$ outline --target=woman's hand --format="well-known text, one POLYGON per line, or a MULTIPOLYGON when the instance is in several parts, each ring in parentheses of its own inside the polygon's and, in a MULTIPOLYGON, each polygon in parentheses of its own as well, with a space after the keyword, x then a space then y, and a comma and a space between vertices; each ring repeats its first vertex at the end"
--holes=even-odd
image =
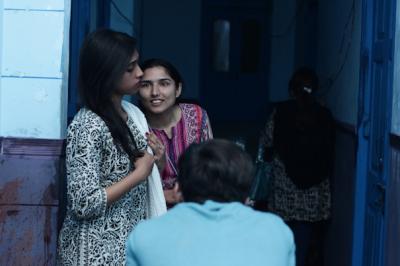
POLYGON ((155 156, 152 155, 146 151, 144 151, 144 155, 143 156, 136 159, 135 165, 135 169, 133 172, 137 174, 140 178, 141 181, 145 180, 150 174, 152 170, 155 160, 155 156))
POLYGON ((175 204, 180 202, 183 201, 182 193, 180 191, 178 183, 176 183, 173 189, 170 189, 164 190, 164 194, 167 204, 175 204))
POLYGON ((154 154, 156 164, 160 172, 164 169, 166 161, 165 147, 161 141, 153 132, 148 132, 150 133, 146 133, 147 141, 148 144, 152 150, 154 154))

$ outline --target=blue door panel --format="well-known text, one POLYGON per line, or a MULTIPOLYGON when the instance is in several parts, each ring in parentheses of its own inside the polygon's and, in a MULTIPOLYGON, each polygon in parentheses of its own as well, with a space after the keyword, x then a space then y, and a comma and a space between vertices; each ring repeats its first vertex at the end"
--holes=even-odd
POLYGON ((358 183, 362 185, 361 179, 366 179, 365 190, 359 188, 357 197, 362 198, 365 192, 365 201, 359 199, 357 204, 364 205, 364 213, 357 217, 354 226, 358 226, 360 222, 364 224, 362 235, 355 233, 355 242, 364 247, 360 250, 354 245, 353 265, 379 266, 384 264, 384 253, 386 214, 386 192, 390 157, 389 148, 389 138, 391 119, 391 103, 393 72, 393 42, 394 28, 393 24, 395 0, 365 0, 363 7, 363 51, 362 60, 368 61, 362 65, 360 96, 360 132, 364 133, 359 135, 358 174, 358 183))

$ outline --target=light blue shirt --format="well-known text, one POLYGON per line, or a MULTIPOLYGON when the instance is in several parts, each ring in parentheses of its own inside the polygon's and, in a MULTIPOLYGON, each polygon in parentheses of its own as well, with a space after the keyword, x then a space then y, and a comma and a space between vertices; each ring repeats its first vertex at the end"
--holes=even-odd
POLYGON ((238 202, 228 203, 219 203, 212 201, 207 201, 203 204, 191 203, 180 203, 161 217, 146 221, 140 223, 129 236, 127 243, 127 265, 132 266, 244 266, 264 266, 268 265, 275 266, 295 266, 295 247, 292 232, 279 217, 273 214, 256 211, 238 202))

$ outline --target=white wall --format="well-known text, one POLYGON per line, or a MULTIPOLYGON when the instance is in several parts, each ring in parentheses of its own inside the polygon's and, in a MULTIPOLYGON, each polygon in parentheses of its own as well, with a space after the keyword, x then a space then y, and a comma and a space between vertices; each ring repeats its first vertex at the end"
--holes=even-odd
MULTIPOLYGON (((286 35, 273 37, 271 39, 270 65, 269 86, 269 99, 273 102, 285 100, 289 97, 288 92, 288 82, 294 70, 295 56, 295 27, 294 25, 286 35)), ((271 26, 271 35, 281 35, 286 32, 291 22, 295 15, 296 9, 296 0, 275 0, 273 4, 273 8, 271 26)))
POLYGON ((393 96, 392 119, 392 133, 400 136, 400 0, 397 1, 396 25, 395 40, 394 63, 394 73, 393 92, 393 96))
POLYGON ((185 86, 183 96, 187 98, 197 98, 199 94, 200 51, 201 19, 201 0, 172 0, 168 1, 162 0, 142 0, 142 19, 142 31, 140 36, 141 40, 141 59, 147 59, 153 57, 160 57, 168 60, 176 66, 180 72, 185 82, 185 86))
POLYGON ((350 22, 347 28, 345 26, 351 7, 353 1, 345 0, 338 0, 334 1, 328 0, 319 1, 319 44, 317 69, 321 78, 322 86, 329 87, 324 96, 328 106, 337 120, 353 125, 355 125, 357 121, 358 93, 359 89, 360 55, 361 33, 361 0, 356 0, 354 26, 352 27, 350 22), (344 61, 344 66, 342 71, 333 85, 330 87, 330 81, 343 63, 344 61), (347 43, 351 43, 347 59, 345 59, 345 54, 347 43), (341 48, 342 37, 344 33, 345 35, 343 48, 341 48))
POLYGON ((68 48, 70 0, 22 0, 18 1, 4 0, 1 4, 1 40, 0 44, 1 52, 0 62, 1 66, 0 97, 0 136, 54 139, 63 138, 65 134, 66 120, 68 48))

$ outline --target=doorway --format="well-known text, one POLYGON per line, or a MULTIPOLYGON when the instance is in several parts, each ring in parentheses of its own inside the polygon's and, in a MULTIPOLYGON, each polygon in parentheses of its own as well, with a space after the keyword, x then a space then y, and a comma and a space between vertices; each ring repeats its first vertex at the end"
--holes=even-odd
POLYGON ((268 108, 268 88, 269 42, 268 38, 269 28, 269 5, 264 1, 203 1, 201 56, 201 65, 202 77, 200 93, 200 99, 212 120, 214 136, 232 139, 246 146, 246 150, 254 154, 257 144, 258 137, 263 124, 266 120, 266 115, 268 108))

